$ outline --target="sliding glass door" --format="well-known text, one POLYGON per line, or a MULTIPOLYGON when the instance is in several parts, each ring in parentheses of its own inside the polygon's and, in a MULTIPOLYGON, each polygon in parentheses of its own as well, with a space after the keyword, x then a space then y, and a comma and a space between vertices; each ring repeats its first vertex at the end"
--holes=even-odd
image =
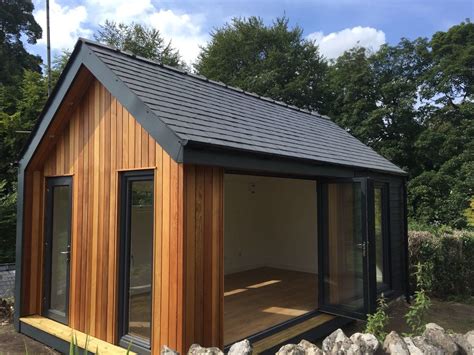
POLYGON ((45 239, 44 246, 45 268, 42 315, 65 324, 68 324, 70 251, 71 209, 72 177, 55 177, 46 179, 45 229, 45 239))
POLYGON ((368 181, 364 178, 349 179, 326 181, 320 183, 319 199, 320 221, 319 255, 320 259, 320 309, 332 313, 360 319, 364 318, 371 308, 371 293, 369 254, 369 233, 371 224, 368 181))

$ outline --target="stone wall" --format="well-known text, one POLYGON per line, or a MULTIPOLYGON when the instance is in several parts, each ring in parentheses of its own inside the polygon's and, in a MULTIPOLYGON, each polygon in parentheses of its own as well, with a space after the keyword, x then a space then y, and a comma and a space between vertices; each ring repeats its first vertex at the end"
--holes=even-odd
MULTIPOLYGON (((276 354, 281 355, 312 355, 335 354, 339 355, 386 354, 415 355, 428 354, 441 355, 462 354, 474 355, 474 330, 464 334, 449 333, 435 323, 429 323, 421 336, 411 337, 403 337, 392 330, 381 344, 373 334, 356 333, 348 338, 341 329, 335 331, 323 340, 321 348, 303 339, 299 344, 289 344, 282 346, 276 354)), ((252 355, 252 347, 248 339, 243 341, 233 344, 228 353, 230 355, 252 355)), ((222 349, 214 348, 205 348, 195 343, 188 351, 188 355, 223 355, 222 349)), ((161 352, 164 355, 178 355, 175 351, 164 346, 161 352)))

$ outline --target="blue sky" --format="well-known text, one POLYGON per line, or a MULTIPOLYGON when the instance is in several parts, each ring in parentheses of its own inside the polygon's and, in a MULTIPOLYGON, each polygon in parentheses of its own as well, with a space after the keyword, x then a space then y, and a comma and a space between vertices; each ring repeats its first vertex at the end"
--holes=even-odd
MULTIPOLYGON (((443 31, 467 18, 474 20, 474 0, 311 0, 254 0, 228 1, 202 0, 198 1, 184 0, 177 1, 165 0, 50 0, 52 29, 52 48, 57 53, 60 49, 71 49, 79 36, 92 38, 99 25, 107 19, 128 23, 133 21, 150 25, 158 28, 166 39, 171 41, 190 65, 199 53, 199 48, 209 40, 209 33, 213 28, 221 26, 234 17, 261 16, 268 24, 276 17, 286 14, 293 26, 297 24, 304 29, 304 35, 318 42, 322 53, 329 58, 335 57, 358 43, 376 50, 383 43, 397 43, 402 36, 411 39, 421 36, 429 37, 436 31, 443 31)), ((44 0, 33 0, 35 5, 35 18, 43 28, 45 24, 44 0)), ((43 38, 37 45, 30 46, 29 51, 45 56, 45 42, 43 38)))

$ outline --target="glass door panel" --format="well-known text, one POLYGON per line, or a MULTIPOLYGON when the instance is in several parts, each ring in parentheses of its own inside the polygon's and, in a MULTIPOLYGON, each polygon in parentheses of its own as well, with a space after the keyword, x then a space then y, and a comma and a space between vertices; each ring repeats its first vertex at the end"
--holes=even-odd
POLYGON ((367 312, 367 265, 366 190, 366 181, 361 179, 339 181, 323 183, 321 194, 322 199, 321 214, 323 218, 321 219, 322 233, 320 237, 322 246, 320 255, 321 261, 321 309, 329 312, 357 318, 364 318, 367 312))
POLYGON ((43 303, 43 314, 50 318, 66 324, 68 320, 69 265, 70 259, 70 226, 71 204, 71 177, 47 178, 46 206, 45 245, 45 283, 43 303))
POLYGON ((120 345, 127 347, 131 343, 142 348, 150 349, 152 322, 151 318, 152 310, 153 233, 154 227, 154 176, 153 171, 131 171, 122 174, 121 181, 121 236, 119 298, 119 308, 120 312, 119 327, 120 345))

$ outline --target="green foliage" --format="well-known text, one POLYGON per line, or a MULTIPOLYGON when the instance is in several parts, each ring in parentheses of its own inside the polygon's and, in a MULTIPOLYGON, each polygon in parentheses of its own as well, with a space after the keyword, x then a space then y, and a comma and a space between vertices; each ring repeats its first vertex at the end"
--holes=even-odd
POLYGON ((100 25, 100 28, 94 36, 96 40, 121 50, 128 51, 136 55, 155 60, 168 65, 178 67, 186 67, 180 57, 179 52, 172 47, 170 42, 166 43, 158 30, 148 26, 135 23, 127 24, 106 20, 104 25, 100 25))
POLYGON ((14 103, 16 95, 17 84, 21 79, 24 69, 40 72, 40 68, 41 58, 27 52, 23 44, 22 39, 26 39, 28 43, 32 44, 36 43, 37 39, 41 38, 42 32, 41 28, 35 20, 33 14, 34 5, 31 0, 5 0, 1 2, 0 11, 0 91, 3 91, 3 97, 7 98, 6 105, 3 103, 2 111, 12 115, 15 111, 15 107, 14 103))
POLYGON ((410 336, 414 336, 421 335, 425 327, 425 317, 427 312, 431 305, 431 301, 428 295, 432 284, 432 279, 431 275, 432 271, 432 263, 427 263, 425 264, 417 263, 415 274, 417 282, 417 289, 414 297, 405 316, 406 321, 411 330, 410 336))
POLYGON ((15 256, 15 236, 16 214, 16 193, 5 193, 5 187, 8 183, 4 180, 0 180, 0 217, 1 215, 0 224, 0 264, 12 262, 15 256))
MULTIPOLYGON (((474 232, 470 231, 458 231, 445 227, 434 229, 431 227, 429 231, 409 232, 409 256, 410 260, 411 274, 415 276, 416 266, 418 263, 425 264, 431 264, 432 286, 430 289, 430 295, 443 299, 448 299, 453 297, 462 298, 468 298, 474 296, 474 232)), ((413 285, 417 282, 412 277, 411 284, 413 285)))
POLYGON ((325 97, 327 63, 320 55, 316 45, 303 37, 303 30, 299 27, 289 28, 288 19, 284 17, 278 18, 269 26, 265 25, 262 19, 257 17, 235 18, 229 23, 213 31, 211 40, 202 50, 195 66, 197 72, 211 79, 223 82, 236 87, 304 108, 325 112, 327 101, 325 97))
POLYGON ((367 321, 366 326, 365 333, 370 333, 377 337, 377 338, 382 344, 387 334, 386 329, 389 319, 389 315, 388 317, 387 310, 388 306, 385 299, 383 295, 377 300, 378 304, 377 311, 373 314, 367 315, 367 321))

